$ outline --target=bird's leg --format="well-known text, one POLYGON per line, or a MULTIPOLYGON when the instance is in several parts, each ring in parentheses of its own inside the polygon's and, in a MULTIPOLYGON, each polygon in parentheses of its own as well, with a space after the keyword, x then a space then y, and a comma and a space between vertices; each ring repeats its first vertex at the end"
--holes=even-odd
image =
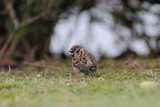
POLYGON ((85 80, 83 79, 81 79, 85 77, 85 74, 79 74, 76 76, 77 82, 81 82, 85 80))
POLYGON ((81 74, 83 79, 81 80, 85 82, 85 77, 86 73, 83 73, 81 74))
POLYGON ((77 82, 80 82, 80 79, 81 75, 79 74, 77 74, 75 80, 77 80, 77 82))

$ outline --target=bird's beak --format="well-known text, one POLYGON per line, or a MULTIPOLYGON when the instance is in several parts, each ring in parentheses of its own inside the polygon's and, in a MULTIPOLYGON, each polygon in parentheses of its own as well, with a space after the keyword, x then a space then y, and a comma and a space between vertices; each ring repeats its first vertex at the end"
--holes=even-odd
POLYGON ((71 53, 70 56, 73 57, 74 56, 73 51, 74 50, 71 50, 67 51, 71 53))
POLYGON ((74 51, 70 50, 67 52, 74 53, 72 52, 74 51))

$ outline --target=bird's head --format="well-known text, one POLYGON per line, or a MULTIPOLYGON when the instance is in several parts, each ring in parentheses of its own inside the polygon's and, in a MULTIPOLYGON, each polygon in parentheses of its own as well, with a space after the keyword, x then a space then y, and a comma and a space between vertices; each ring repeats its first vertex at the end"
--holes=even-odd
POLYGON ((79 45, 75 45, 71 47, 69 51, 71 54, 70 56, 74 57, 72 56, 76 55, 74 54, 80 51, 82 48, 83 50, 83 47, 79 45))

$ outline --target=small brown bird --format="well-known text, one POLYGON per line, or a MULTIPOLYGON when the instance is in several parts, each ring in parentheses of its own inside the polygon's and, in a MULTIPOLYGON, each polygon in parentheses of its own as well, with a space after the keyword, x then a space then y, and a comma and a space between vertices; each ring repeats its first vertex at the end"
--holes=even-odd
POLYGON ((69 51, 71 54, 70 56, 72 57, 72 63, 73 69, 76 75, 79 76, 77 75, 82 74, 83 77, 85 75, 92 76, 96 73, 97 67, 96 59, 94 57, 91 53, 86 50, 84 50, 84 48, 82 46, 78 45, 74 45, 74 47, 73 45, 69 51))

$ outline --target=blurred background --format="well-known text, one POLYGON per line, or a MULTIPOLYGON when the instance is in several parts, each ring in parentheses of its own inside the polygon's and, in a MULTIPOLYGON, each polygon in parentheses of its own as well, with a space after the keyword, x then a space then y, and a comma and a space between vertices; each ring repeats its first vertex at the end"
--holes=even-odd
POLYGON ((160 56, 160 1, 156 0, 2 0, 0 4, 0 67, 2 66, 11 65, 17 62, 27 61, 28 62, 32 62, 45 58, 43 57, 51 58, 59 60, 69 56, 68 50, 69 50, 71 46, 77 44, 81 45, 95 56, 97 60, 99 60, 105 57, 108 58, 123 58, 133 54, 140 56, 151 57, 155 57, 160 56))

